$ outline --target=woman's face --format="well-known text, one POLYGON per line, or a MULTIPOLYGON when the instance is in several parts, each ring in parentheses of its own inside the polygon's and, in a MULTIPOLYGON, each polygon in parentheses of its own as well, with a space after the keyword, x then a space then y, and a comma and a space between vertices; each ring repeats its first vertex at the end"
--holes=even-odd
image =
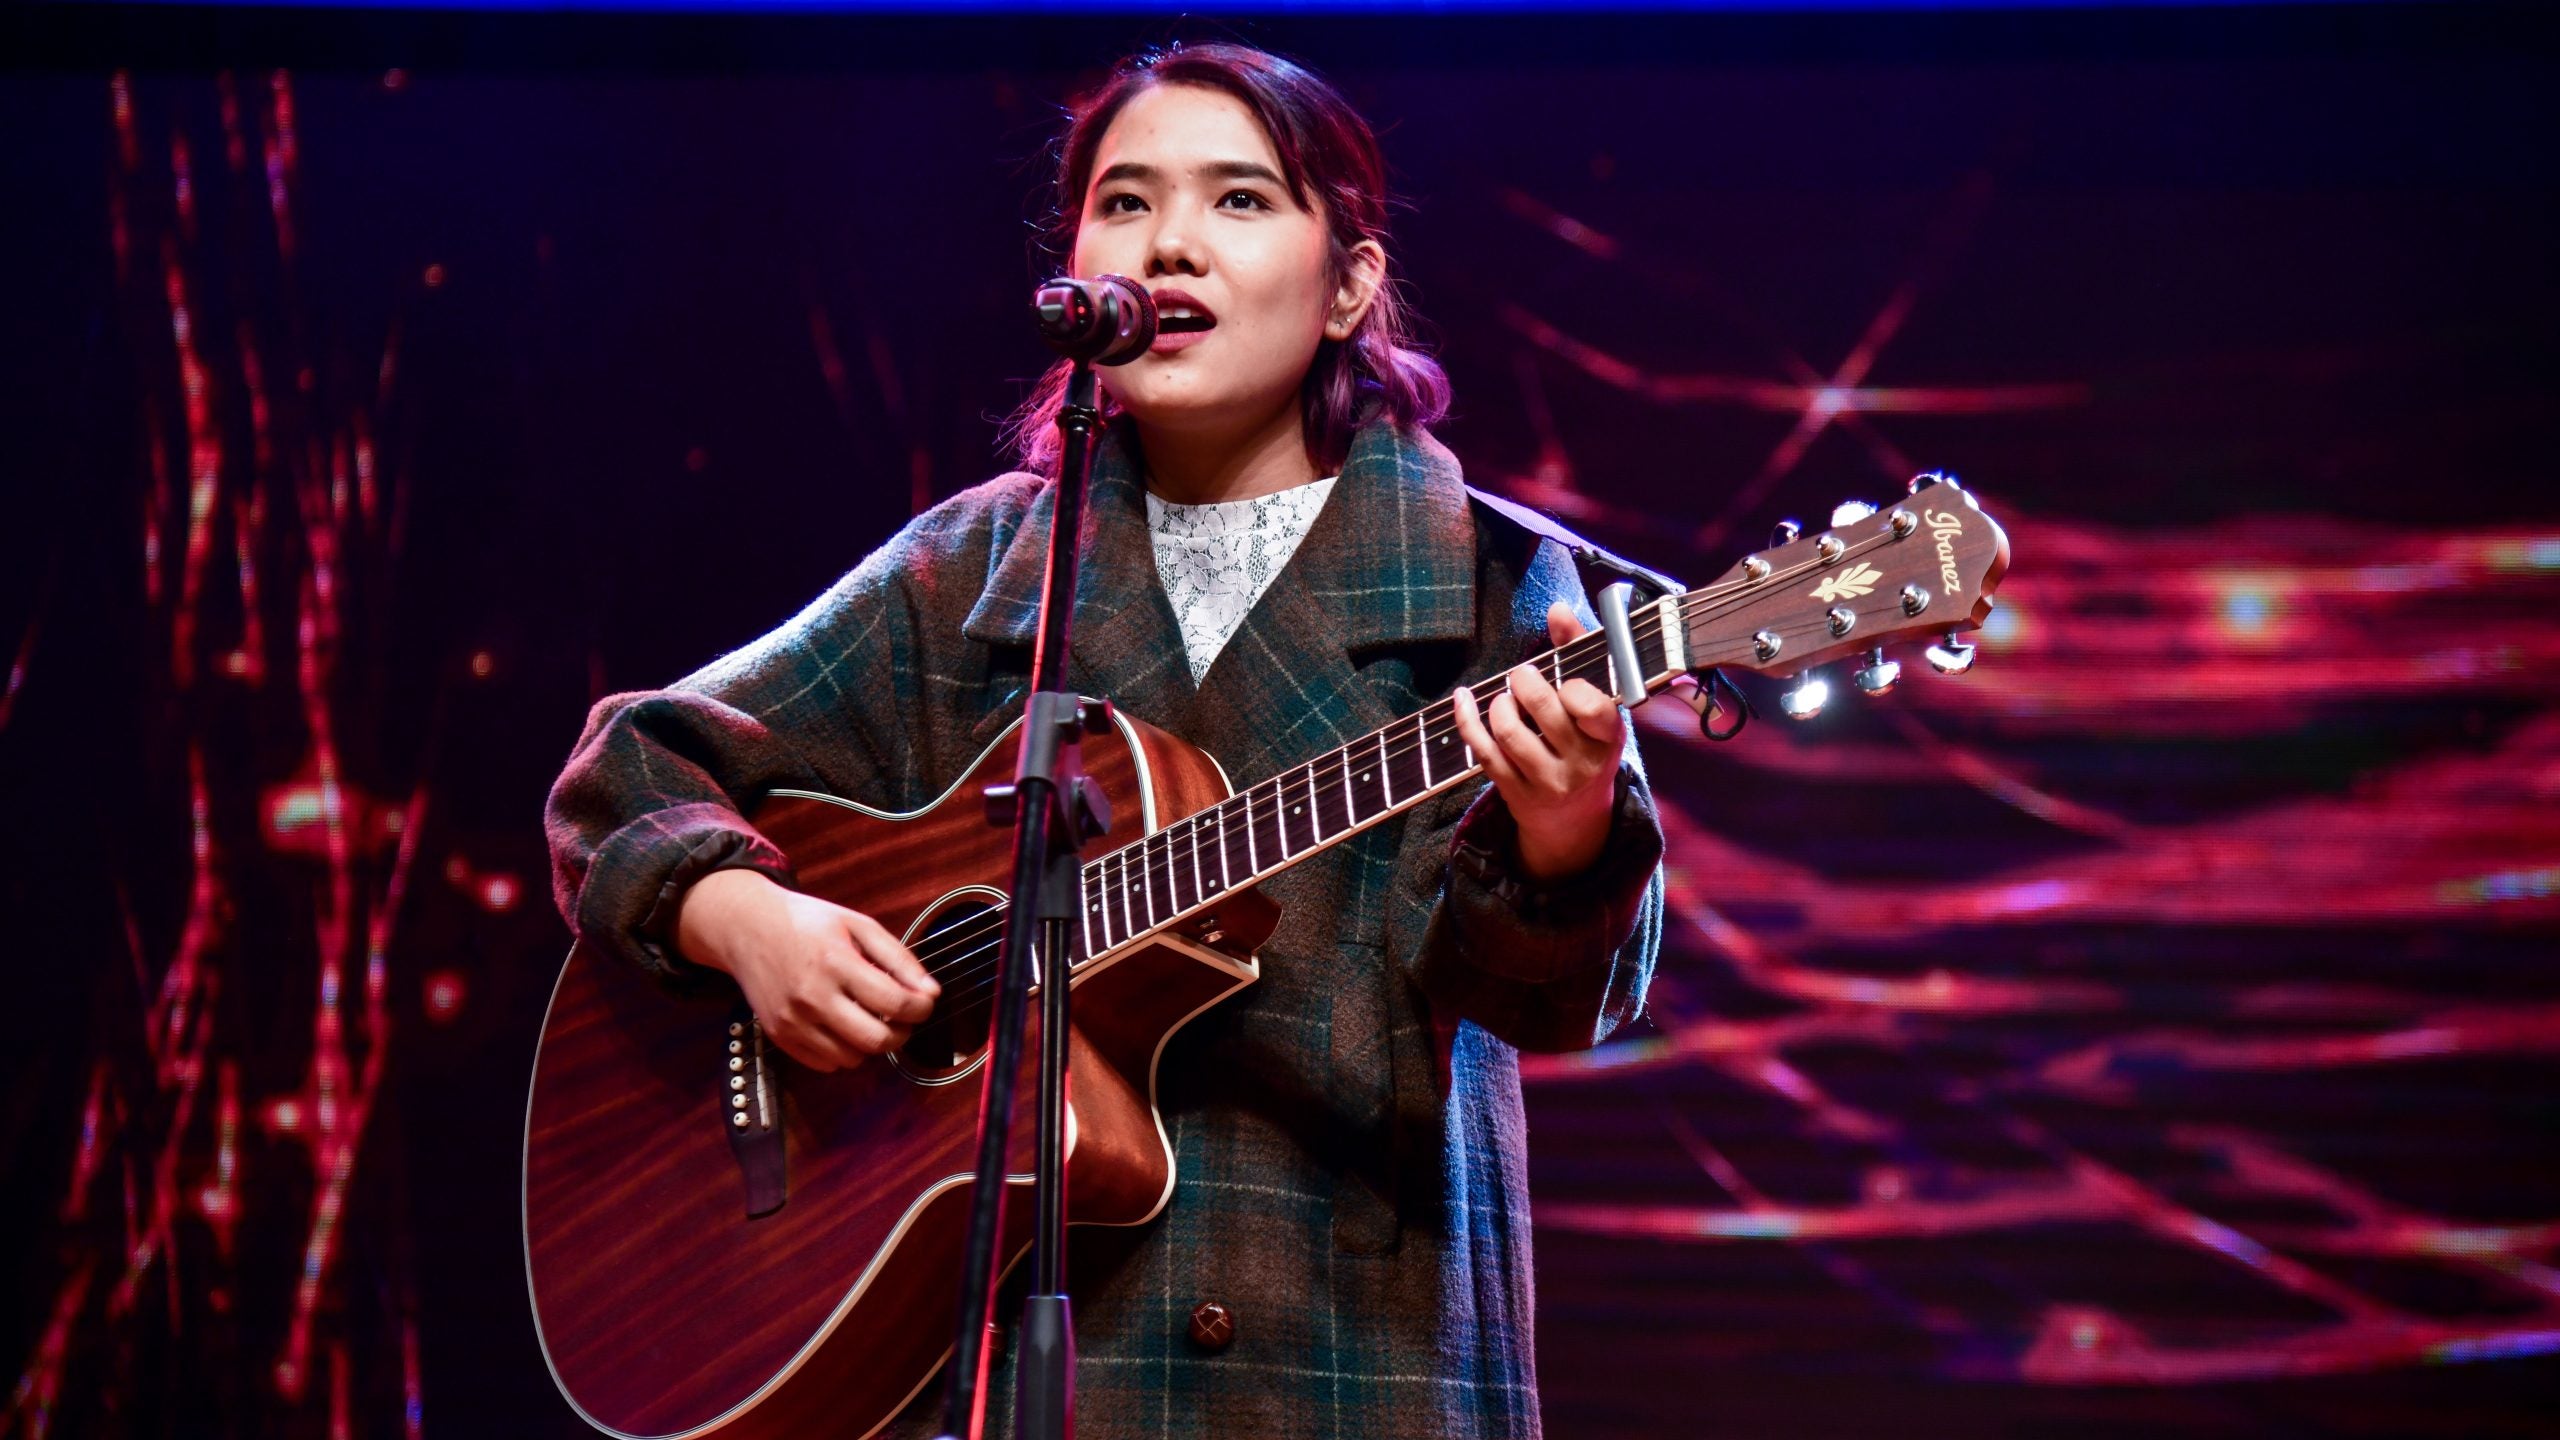
POLYGON ((1363 273, 1339 288, 1328 278, 1326 218, 1292 199, 1271 141, 1247 107, 1224 91, 1167 83, 1142 91, 1120 109, 1098 145, 1074 246, 1073 271, 1080 276, 1114 272, 1139 279, 1159 300, 1160 335, 1153 349, 1135 362, 1101 371, 1104 387, 1146 428, 1208 435, 1249 433, 1295 402, 1321 338, 1348 336, 1366 304, 1368 244, 1362 246, 1363 273))

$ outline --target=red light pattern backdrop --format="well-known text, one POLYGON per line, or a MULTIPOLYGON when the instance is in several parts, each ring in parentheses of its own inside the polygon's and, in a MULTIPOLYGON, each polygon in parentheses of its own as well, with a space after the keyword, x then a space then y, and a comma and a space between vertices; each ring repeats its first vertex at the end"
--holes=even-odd
MULTIPOLYGON (((1819 66, 1412 74, 1344 67, 1424 201, 1408 253, 1469 405, 1450 433, 1477 476, 1670 570, 1710 576, 1770 523, 1952 459, 2010 529, 2018 561, 1969 677, 1927 676, 1794 727, 1775 711, 1721 746, 1667 705, 1642 716, 1671 834, 1671 931, 1647 1023, 1589 1054, 1529 1059, 1546 1398, 1556 1434, 2529 1433, 2560 1342, 2560 1180, 2548 1158, 2560 1011, 2548 950, 2560 915, 2560 529, 2530 421, 2549 417, 2549 279, 2377 275, 2365 320, 2335 322, 2331 220, 2417 188, 2517 255, 2549 239, 2548 185, 2341 144, 2274 178, 2246 157, 2187 176, 2074 137, 2171 89, 2212 117, 2292 61, 2015 66, 1917 140, 1852 102, 1949 83, 1945 59, 1878 76, 1819 66), (1663 108, 1795 124, 1759 156, 1708 158, 1626 113, 1644 84, 1663 108), (1469 126, 1520 91, 1595 98, 1502 162, 1470 155, 1469 126), (2086 239, 2129 216, 2159 222, 2197 289, 2050 304, 2160 277, 2086 239), (1792 219, 1809 253, 1752 252, 1792 219)), ((512 1151, 531 1032, 563 937, 543 902, 539 793, 592 693, 660 682, 768 623, 919 505, 991 467, 975 412, 1004 402, 986 356, 1025 369, 1002 283, 971 282, 944 337, 865 278, 919 243, 880 190, 749 213, 828 165, 809 118, 831 105, 956 115, 944 152, 1027 154, 1057 76, 631 81, 239 70, 53 77, 37 100, 93 124, 61 249, 92 302, 54 476, 34 476, 5 597, 16 626, 0 719, 15 865, 42 1013, 91 1017, 36 1041, 13 1082, 15 1434, 575 1434, 542 1378, 515 1279, 512 1151), (627 122, 635 176, 582 173, 570 204, 488 157, 512 144, 570 163, 627 122), (742 291, 761 295, 771 334, 705 316, 742 291), (657 106, 726 123, 667 151, 657 106), (673 242, 624 226, 633 216, 739 234, 673 242), (764 145, 792 158, 745 178, 701 178, 764 145), (782 257, 765 272, 712 278, 706 257, 782 257), (695 193, 619 200, 672 173, 695 193), (660 373, 615 356, 636 332, 660 373)), ((2392 62, 2272 76, 2318 110, 2392 62)), ((2476 58, 2431 83, 2495 97, 2521 73, 2476 58)), ((986 221, 1022 186, 970 174, 986 221)))

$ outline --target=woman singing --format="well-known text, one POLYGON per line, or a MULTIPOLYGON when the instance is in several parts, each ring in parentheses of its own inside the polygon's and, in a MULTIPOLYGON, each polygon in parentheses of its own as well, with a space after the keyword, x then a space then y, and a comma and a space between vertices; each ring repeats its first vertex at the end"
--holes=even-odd
MULTIPOLYGON (((1661 838, 1620 709, 1581 679, 1557 689, 1526 667, 1481 711, 1466 687, 1582 632, 1583 595, 1566 554, 1470 499, 1455 459, 1424 429, 1448 408, 1443 372, 1414 348, 1390 276, 1383 165, 1371 130, 1330 86, 1288 60, 1216 43, 1126 61, 1078 110, 1063 141, 1053 239, 1071 274, 1124 273, 1154 292, 1164 331, 1144 358, 1104 372, 1108 425, 1096 457, 1069 683, 1202 747, 1241 783, 1274 774, 1430 704, 1448 706, 1489 777, 1320 851, 1263 886, 1284 909, 1254 985, 1178 1032, 1161 1055, 1159 1106, 1179 1171, 1173 1203, 1154 1225, 1077 1232, 1073 1253, 1080 1425, 1089 1436, 1535 1436, 1539 1431, 1519 1051, 1587 1048, 1640 1011, 1657 941, 1661 838)), ((940 795, 1021 710, 1045 555, 1063 362, 1014 420, 1025 467, 936 505, 780 629, 665 690, 600 701, 550 801, 558 903, 583 938, 683 985, 726 971, 781 1049, 814 1070, 859 1066, 902 1044, 939 994, 923 965, 878 922, 792 888, 789 862, 739 814, 764 791, 789 785, 906 811, 940 795)), ((930 1434, 934 1386, 887 1433, 930 1434)))

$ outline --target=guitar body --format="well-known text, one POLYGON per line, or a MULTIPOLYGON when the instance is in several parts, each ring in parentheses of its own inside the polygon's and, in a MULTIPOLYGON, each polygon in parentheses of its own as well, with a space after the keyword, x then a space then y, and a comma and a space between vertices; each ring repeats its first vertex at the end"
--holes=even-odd
MULTIPOLYGON (((762 1045, 727 983, 681 997, 629 964, 580 943, 568 956, 546 1016, 528 1101, 523 1198, 527 1275, 539 1338, 556 1382, 585 1420, 624 1437, 866 1435, 879 1429, 932 1378, 951 1345, 985 1050, 965 1025, 844 1073, 807 1072, 762 1045), (751 1216, 746 1132, 763 1142, 769 1208, 751 1216)), ((1155 1105, 1155 1066, 1165 1040, 1190 1019, 1259 977, 1251 951, 1269 935, 1277 908, 1247 889, 1209 913, 1095 956, 1076 972, 1071 1064, 1070 1222, 1129 1226, 1152 1220, 1172 1194, 1173 1161, 1155 1105)), ((911 943, 956 924, 995 925, 1010 869, 1011 832, 986 823, 980 792, 1012 778, 1018 721, 937 802, 902 816, 826 797, 781 791, 752 812, 753 823, 790 856, 803 889, 874 917, 911 943)), ((1123 716, 1082 745, 1084 768, 1108 796, 1118 845, 1227 797, 1228 780, 1205 752, 1123 716)), ((1032 1005, 1012 1154, 1031 1154, 1039 1020, 1032 1005)), ((1030 1175, 1014 1174, 1001 1260, 1009 1265, 1029 1244, 1030 1175)))

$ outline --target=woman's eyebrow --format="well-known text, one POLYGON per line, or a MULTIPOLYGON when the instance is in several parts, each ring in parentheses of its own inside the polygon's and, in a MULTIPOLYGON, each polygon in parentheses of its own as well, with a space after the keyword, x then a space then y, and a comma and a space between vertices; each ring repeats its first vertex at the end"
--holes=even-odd
MULTIPOLYGON (((1285 188, 1284 180, 1267 166, 1251 160, 1225 160, 1205 163, 1192 169, 1194 175, 1218 180, 1257 180, 1285 188)), ((1092 183, 1096 186, 1122 181, 1149 183, 1160 180, 1164 173, 1158 167, 1140 162, 1124 161, 1112 165, 1101 172, 1092 183)))

